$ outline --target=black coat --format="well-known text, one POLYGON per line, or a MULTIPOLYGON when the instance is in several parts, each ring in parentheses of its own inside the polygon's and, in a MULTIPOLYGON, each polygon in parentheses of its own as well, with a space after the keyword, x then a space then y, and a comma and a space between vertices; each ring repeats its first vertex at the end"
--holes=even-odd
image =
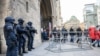
POLYGON ((44 40, 48 40, 48 37, 47 32, 42 32, 42 39, 44 40))
POLYGON ((69 36, 74 36, 75 35, 75 31, 71 28, 69 34, 71 35, 69 36))
POLYGON ((63 28, 62 29, 62 34, 65 36, 69 35, 68 34, 68 33, 67 29, 63 28))
POLYGON ((80 37, 82 36, 82 32, 81 28, 78 28, 77 31, 77 36, 80 37))
POLYGON ((57 35, 57 31, 58 30, 54 29, 53 28, 52 33, 55 37, 57 35))

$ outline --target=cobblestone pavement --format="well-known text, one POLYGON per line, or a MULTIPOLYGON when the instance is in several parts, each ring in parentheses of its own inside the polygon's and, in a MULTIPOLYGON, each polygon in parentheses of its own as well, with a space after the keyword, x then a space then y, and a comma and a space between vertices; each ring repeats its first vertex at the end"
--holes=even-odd
MULTIPOLYGON (((43 44, 43 45, 39 46, 41 47, 38 47, 35 49, 31 51, 26 54, 23 55, 26 56, 100 56, 100 48, 96 47, 92 49, 88 50, 77 50, 77 49, 73 51, 66 51, 68 52, 64 51, 66 52, 61 52, 57 53, 49 51, 45 49, 48 45, 50 43, 46 42, 44 43, 43 44)), ((74 48, 75 49, 77 47, 72 47, 75 45, 66 45, 66 47, 71 48, 74 48)), ((72 49, 72 50, 73 50, 73 49, 72 49)))
MULTIPOLYGON (((100 56, 100 48, 96 47, 92 49, 86 50, 81 50, 78 48, 76 47, 78 46, 73 45, 69 45, 67 42, 67 45, 63 45, 62 48, 63 48, 66 47, 67 51, 61 52, 52 52, 45 49, 48 47, 49 42, 44 42, 42 45, 31 51, 30 51, 26 54, 23 55, 26 56, 100 56), (65 47, 63 47, 63 46, 64 46, 65 47), (70 50, 70 51, 69 52, 69 50, 70 50)), ((5 56, 5 54, 0 54, 0 56, 5 56)))

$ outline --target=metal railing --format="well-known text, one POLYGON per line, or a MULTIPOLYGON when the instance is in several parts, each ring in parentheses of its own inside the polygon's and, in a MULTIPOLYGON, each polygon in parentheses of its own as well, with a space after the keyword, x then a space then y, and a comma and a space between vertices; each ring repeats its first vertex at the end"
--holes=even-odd
MULTIPOLYGON (((47 48, 46 49, 46 50, 54 52, 63 52, 63 50, 66 50, 64 49, 63 48, 64 45, 68 45, 68 43, 73 45, 71 46, 76 46, 80 49, 83 50, 84 49, 85 50, 92 49, 91 44, 90 40, 89 42, 89 37, 83 34, 86 33, 87 33, 87 31, 81 32, 64 32, 60 31, 59 33, 60 33, 59 35, 58 32, 53 32, 52 31, 52 36, 49 40, 49 44, 47 48), (69 41, 67 41, 71 38, 69 34, 69 33, 82 33, 82 35, 78 37, 77 35, 78 34, 74 35, 74 42, 72 43, 69 41), (75 42, 75 40, 76 40, 79 39, 78 43, 75 42), (86 45, 88 45, 88 47, 84 47, 84 43, 86 45), (65 35, 65 36, 62 34, 67 33, 69 35, 65 35), (53 34, 55 33, 56 35, 53 34), (69 39, 69 37, 70 37, 70 38, 69 39), (65 41, 65 42, 64 43, 64 41, 65 41)), ((66 49, 67 50, 68 50, 67 47, 65 47, 66 49)))

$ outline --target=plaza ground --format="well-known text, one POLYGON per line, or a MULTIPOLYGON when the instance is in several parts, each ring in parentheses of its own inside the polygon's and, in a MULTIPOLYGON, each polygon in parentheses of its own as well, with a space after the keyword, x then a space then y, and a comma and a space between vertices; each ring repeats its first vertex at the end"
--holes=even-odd
MULTIPOLYGON (((100 56, 100 48, 96 47, 92 49, 86 50, 77 50, 77 49, 73 51, 69 51, 61 52, 56 53, 58 52, 53 52, 46 50, 47 46, 48 48, 49 42, 45 42, 39 47, 38 47, 35 49, 31 51, 26 54, 23 55, 26 56, 100 56)), ((70 48, 68 47, 73 48, 72 46, 74 45, 70 45, 66 47, 70 48)))

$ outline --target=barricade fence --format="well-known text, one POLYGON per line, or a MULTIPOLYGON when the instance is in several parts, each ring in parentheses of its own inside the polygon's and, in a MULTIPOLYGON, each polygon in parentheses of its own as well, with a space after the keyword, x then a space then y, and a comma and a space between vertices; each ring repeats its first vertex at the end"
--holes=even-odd
POLYGON ((49 44, 47 48, 45 49, 53 52, 57 52, 55 51, 59 52, 63 52, 63 50, 67 50, 67 46, 65 47, 62 46, 67 45, 68 45, 68 43, 73 46, 76 46, 80 49, 86 49, 84 50, 88 49, 86 50, 91 49, 92 49, 90 40, 88 36, 88 32, 87 31, 81 32, 83 31, 79 32, 81 31, 75 32, 64 32, 60 31, 58 32, 54 32, 50 33, 52 34, 52 36, 49 40, 49 44), (70 33, 76 33, 76 34, 71 36, 70 33), (88 45, 88 47, 84 47, 84 45, 88 45), (73 42, 71 42, 71 39, 73 39, 73 42), (77 36, 77 34, 78 34, 78 35, 77 36), (78 41, 78 42, 77 43, 77 41, 78 41), (66 49, 63 49, 64 48, 66 49))

